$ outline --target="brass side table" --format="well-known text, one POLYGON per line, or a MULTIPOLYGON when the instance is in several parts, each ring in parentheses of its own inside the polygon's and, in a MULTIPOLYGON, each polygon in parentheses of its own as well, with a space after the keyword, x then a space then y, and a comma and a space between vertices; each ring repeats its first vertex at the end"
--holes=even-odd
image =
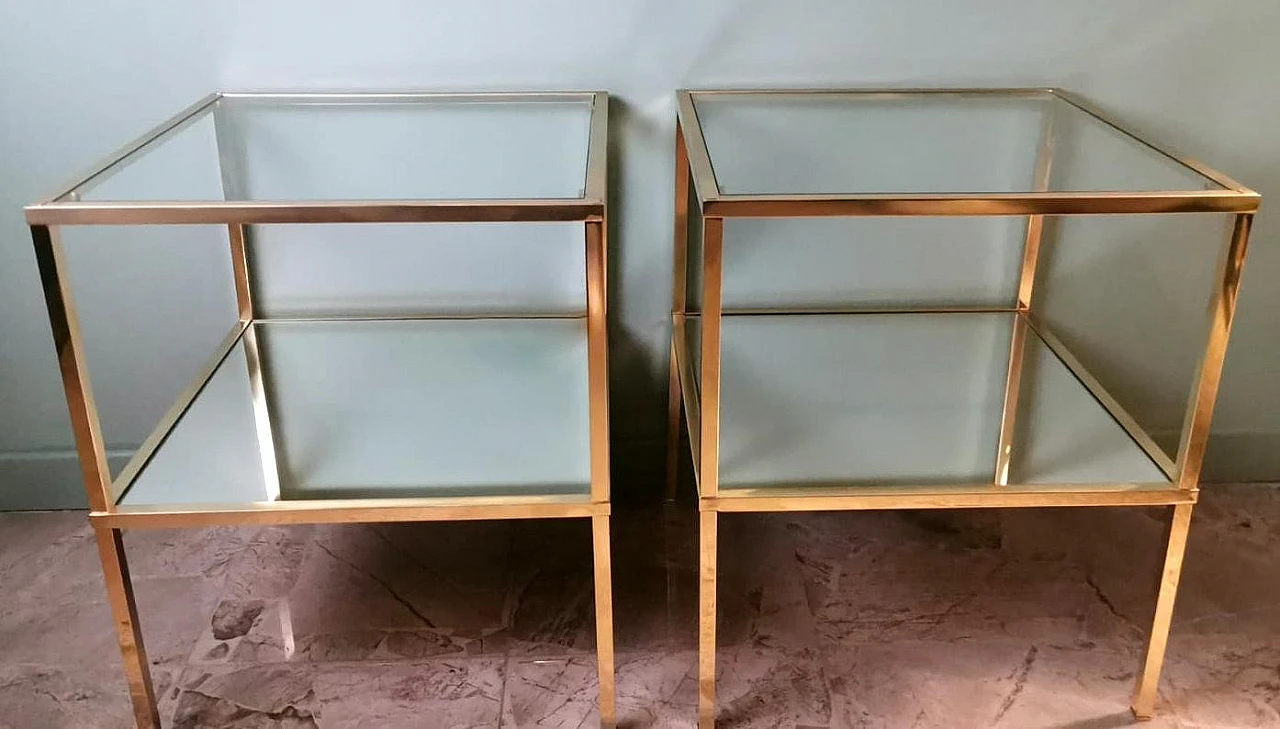
POLYGON ((715 716, 718 522, 720 513, 889 509, 1102 506, 1169 506, 1173 512, 1153 623, 1132 706, 1137 717, 1152 717, 1183 556, 1251 224, 1260 196, 1221 174, 1139 140, 1072 95, 1056 89, 803 90, 681 91, 678 96, 675 192, 675 263, 668 470, 668 493, 675 494, 682 411, 687 424, 700 512, 699 721, 710 728, 715 716), (1055 334, 1042 305, 1046 287, 1041 250, 1071 244, 1062 228, 1091 221, 1191 213, 1218 216, 1232 233, 1212 283, 1207 334, 1178 443, 1168 454, 1055 334), (839 276, 861 278, 840 296, 812 296, 812 284, 832 286, 839 276), (860 271, 857 256, 871 256, 889 281, 860 271), (984 268, 993 248, 1007 244, 1009 263, 984 268), (999 287, 977 286, 994 269, 1005 275, 999 287), (833 260, 798 252, 803 241, 833 260), (809 255, 793 269, 779 260, 809 255))
POLYGON ((205 98, 127 146, 42 202, 26 207, 137 725, 160 726, 122 540, 122 530, 223 525, 557 518, 592 520, 600 717, 609 726, 615 717, 606 344, 606 209, 607 93, 376 93, 220 93, 205 98), (236 310, 227 312, 229 330, 204 367, 121 471, 111 472, 68 275, 68 251, 59 235, 69 226, 180 226, 204 225, 228 240, 227 286, 234 285, 236 310), (361 288, 338 275, 338 306, 305 306, 307 294, 272 281, 257 265, 264 257, 279 267, 281 251, 300 253, 323 241, 373 258, 417 248, 428 233, 440 251, 457 245, 509 254, 489 261, 484 280, 562 240, 575 264, 559 297, 509 297, 482 307, 401 297, 429 268, 396 269, 397 295, 380 297, 377 279, 361 288))

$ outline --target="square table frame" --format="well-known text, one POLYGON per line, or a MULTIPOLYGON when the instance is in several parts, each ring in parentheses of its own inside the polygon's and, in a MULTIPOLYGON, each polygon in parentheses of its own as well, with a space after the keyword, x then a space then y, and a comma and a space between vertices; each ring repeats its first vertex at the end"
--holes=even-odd
MULTIPOLYGON (((606 310, 608 93, 602 92, 460 93, 407 92, 369 93, 220 92, 205 97, 132 142, 25 211, 31 233, 95 532, 137 727, 151 729, 161 727, 123 542, 123 529, 263 524, 367 523, 504 519, 591 518, 593 539, 594 593, 601 725, 610 726, 616 721, 610 539, 610 498, 606 310), (540 222, 582 222, 584 227, 589 408, 590 493, 581 495, 378 498, 159 506, 123 506, 118 501, 210 379, 225 355, 243 339, 264 461, 271 456, 271 439, 254 323, 272 321, 258 314, 251 294, 253 277, 245 247, 248 225, 294 223, 337 223, 540 222), (72 192, 111 172, 135 153, 164 141, 211 112, 218 125, 217 102, 223 98, 307 103, 378 102, 384 103, 578 101, 591 103, 584 194, 579 198, 244 201, 80 201, 72 192), (117 478, 112 479, 86 361, 83 341, 58 228, 65 225, 149 225, 153 224, 215 224, 227 226, 238 319, 197 378, 183 391, 117 478)), ((228 150, 219 148, 220 165, 226 174, 228 150)), ((485 314, 483 318, 517 318, 529 314, 485 314)), ((411 318, 468 318, 460 315, 411 318)))
MULTIPOLYGON (((1253 218, 1261 196, 1219 172, 1164 150, 1131 133, 1076 96, 1057 88, 935 89, 763 89, 679 91, 675 147, 673 325, 670 357, 667 496, 676 497, 683 412, 687 426, 699 507, 699 726, 710 729, 715 719, 718 515, 723 512, 754 512, 1082 506, 1169 506, 1172 510, 1152 627, 1131 707, 1137 718, 1152 718, 1199 479, 1253 218), (722 491, 718 488, 721 340, 724 220, 731 217, 816 217, 821 216, 1020 216, 1028 219, 1015 301, 1007 308, 983 307, 983 311, 1008 311, 1015 319, 993 482, 942 487, 848 486, 798 488, 782 485, 722 491), (1046 114, 1031 192, 996 193, 832 194, 721 195, 693 96, 766 95, 846 95, 862 99, 961 98, 992 97, 1058 100, 1219 184, 1222 190, 1159 192, 1050 191, 1049 183, 1054 151, 1054 111, 1046 114), (1171 460, 1033 311, 1032 298, 1045 215, 1149 214, 1207 212, 1235 214, 1230 239, 1219 262, 1208 304, 1208 331, 1188 403, 1176 458, 1171 460), (1169 488, 1133 489, 1126 484, 1056 484, 1008 490, 1008 474, 1027 326, 1032 328, 1136 443, 1171 480, 1169 488), (698 312, 690 314, 687 288, 689 215, 702 216, 702 291, 698 312), (701 317, 700 377, 695 377, 685 332, 686 318, 701 317), (690 212, 691 186, 698 212, 690 212)), ((869 313, 868 308, 780 309, 733 311, 748 314, 825 313, 869 313)), ((875 313, 965 312, 975 309, 962 307, 900 308, 875 313)))

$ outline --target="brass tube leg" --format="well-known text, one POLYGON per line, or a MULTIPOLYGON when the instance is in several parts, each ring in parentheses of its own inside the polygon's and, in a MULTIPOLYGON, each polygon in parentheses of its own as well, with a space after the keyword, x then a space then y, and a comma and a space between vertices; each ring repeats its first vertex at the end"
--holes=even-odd
POLYGON ((137 612, 122 541, 122 531, 114 528, 98 528, 96 533, 108 597, 112 611, 137 727, 141 729, 160 729, 161 725, 151 682, 148 662, 138 621, 137 612))
POLYGON ((1137 685, 1132 705, 1133 714, 1140 719, 1149 719, 1153 717, 1161 672, 1163 665, 1192 513, 1193 504, 1182 504, 1174 507, 1172 520, 1169 528, 1166 554, 1161 577, 1155 612, 1144 664, 1137 685))
POLYGON ((666 464, 666 482, 665 501, 674 502, 677 498, 679 475, 679 456, 681 425, 682 397, 679 373, 679 364, 677 359, 674 341, 670 351, 668 419, 666 464))
POLYGON ((611 566, 611 555, 609 515, 592 516, 595 577, 595 596, 600 726, 611 729, 616 724, 616 698, 611 566))
POLYGON ((700 536, 699 540, 700 560, 699 654, 699 692, 698 705, 699 729, 713 729, 715 720, 717 588, 717 545, 718 513, 713 511, 701 511, 700 515, 700 536))

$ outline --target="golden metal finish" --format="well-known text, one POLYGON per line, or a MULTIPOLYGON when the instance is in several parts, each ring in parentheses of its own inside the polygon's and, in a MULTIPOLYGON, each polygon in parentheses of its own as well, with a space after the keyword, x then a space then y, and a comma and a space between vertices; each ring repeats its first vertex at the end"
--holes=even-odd
MULTIPOLYGON (((722 309, 722 315, 745 316, 808 315, 821 315, 836 314, 840 315, 923 314, 964 314, 987 313, 1014 313, 1018 310, 1014 307, 957 305, 944 308, 923 306, 919 307, 891 307, 881 306, 863 307, 853 310, 839 308, 819 307, 755 308, 737 307, 722 309)), ((691 316, 698 315, 692 312, 691 316)))
POLYGON ((697 114, 689 91, 681 91, 677 93, 678 109, 678 127, 682 132, 685 143, 687 161, 689 165, 695 190, 703 204, 703 210, 705 214, 705 201, 717 198, 720 194, 706 142, 700 126, 697 121, 697 114))
POLYGON ((120 648, 136 724, 141 729, 162 729, 149 670, 149 665, 138 620, 137 609, 132 590, 124 548, 122 531, 114 528, 96 528, 96 535, 107 592, 120 648))
POLYGON ((674 502, 677 498, 679 475, 679 447, 681 431, 682 397, 680 382, 680 366, 673 333, 672 344, 669 351, 668 421, 665 481, 665 502, 674 502))
MULTIPOLYGON (((673 317, 684 314, 687 303, 687 254, 689 223, 689 197, 690 179, 689 162, 682 130, 677 120, 675 139, 675 181, 674 212, 672 309, 673 317)), ((680 367, 674 343, 675 339, 673 328, 673 345, 670 352, 669 373, 666 484, 666 501, 674 501, 677 495, 679 460, 678 456, 681 422, 681 394, 680 367)))
POLYGON ((97 531, 107 588, 115 619, 138 727, 160 728, 121 538, 124 528, 166 528, 242 524, 309 524, 508 519, 587 518, 592 520, 601 722, 608 727, 616 720, 609 523, 610 512, 607 341, 607 272, 608 96, 604 92, 524 94, 439 94, 414 92, 374 94, 258 93, 217 94, 207 97, 128 145, 42 202, 26 208, 91 508, 90 520, 97 531), (313 317, 304 320, 372 321, 414 319, 583 318, 587 341, 591 477, 590 494, 283 500, 269 405, 270 392, 255 326, 260 323, 302 320, 259 318, 254 308, 252 259, 247 250, 248 225, 277 223, 460 222, 523 222, 530 221, 572 221, 584 223, 586 296, 580 312, 397 315, 392 317, 313 317), (345 104, 414 102, 424 99, 473 103, 524 101, 580 101, 592 104, 582 196, 575 198, 515 199, 245 201, 239 188, 236 131, 217 111, 223 98, 245 103, 345 104), (171 224, 204 223, 227 225, 237 321, 202 371, 180 395, 112 485, 84 355, 84 346, 66 273, 65 256, 54 224, 171 224), (255 503, 150 505, 120 504, 126 493, 233 350, 244 347, 258 441, 267 487, 263 500, 255 503), (225 199, 203 202, 164 200, 89 202, 79 199, 81 190, 108 177, 142 153, 213 111, 225 199))
POLYGON ((592 516, 594 560, 594 570, 597 652, 599 688, 600 727, 612 728, 616 725, 615 668, 611 564, 611 543, 609 517, 605 515, 592 516))
MULTIPOLYGON (((1198 483, 1253 215, 1261 197, 1225 175, 1138 139, 1156 152, 1200 174, 1223 189, 1160 191, 1054 191, 1051 181, 1055 149, 1055 117, 1069 105, 1100 119, 1119 133, 1134 136, 1075 97, 1056 89, 907 89, 817 90, 806 91, 752 90, 678 92, 676 182, 675 296, 673 300, 672 388, 681 392, 698 487, 700 520, 699 727, 712 728, 715 714, 716 535, 718 513, 901 509, 1172 506, 1174 514, 1149 647, 1132 708, 1139 717, 1149 717, 1153 710, 1192 510, 1199 494, 1198 483), (992 484, 890 484, 826 483, 720 488, 718 457, 720 390, 721 317, 727 315, 1008 312, 1014 315, 999 441, 992 484), (781 101, 803 94, 808 98, 902 99, 925 94, 932 96, 1002 95, 1054 100, 1047 111, 1030 192, 990 194, 973 193, 762 195, 724 195, 716 183, 713 162, 698 121, 696 97, 734 94, 781 101), (1176 463, 1046 326, 1034 310, 1037 266, 1050 215, 1092 215, 1185 212, 1235 213, 1235 225, 1210 302, 1207 343, 1189 405, 1176 463), (1014 300, 1009 307, 911 307, 864 309, 722 308, 724 217, 796 217, 833 215, 1027 216, 1028 224, 1014 300), (1161 483, 1035 484, 1010 483, 1010 464, 1019 446, 1015 439, 1028 337, 1038 337, 1170 481, 1161 483), (684 233, 690 220, 684 193, 691 178, 700 204, 705 240, 701 318, 681 300, 689 251, 684 233), (701 324, 701 381, 695 381, 686 325, 693 320, 701 324)), ((672 396, 669 445, 679 449, 680 401, 672 396)), ((679 461, 669 452, 668 469, 679 461)))
POLYGON ((236 296, 238 316, 242 323, 250 321, 254 318, 254 312, 252 300, 252 289, 248 271, 248 262, 246 248, 246 226, 242 224, 228 224, 233 282, 236 296))
POLYGON ((698 715, 700 729, 710 729, 714 726, 716 693, 717 564, 718 514, 714 511, 700 511, 699 516, 699 628, 698 715))
MULTIPOLYGON (((1022 311, 1030 311, 1045 218, 1041 215, 1033 215, 1028 217, 1021 270, 1017 294, 1017 308, 1022 311)), ((1056 114, 1052 105, 1045 109, 1045 118, 1042 130, 1042 139, 1033 180, 1033 190, 1040 192, 1047 191, 1051 188, 1051 177, 1055 143, 1054 130, 1056 114)))
POLYGON ((119 528, 171 528, 227 525, 318 524, 485 520, 502 519, 582 518, 610 514, 609 503, 593 503, 587 496, 571 495, 546 496, 504 496, 344 499, 297 501, 272 501, 226 504, 120 506, 110 512, 96 510, 90 513, 90 520, 103 526, 119 528))
POLYGON ((1228 191, 1180 192, 1089 193, 1045 192, 972 194, 960 193, 883 194, 850 196, 828 195, 731 195, 704 201, 704 214, 725 217, 916 216, 1002 216, 1222 212, 1256 212, 1260 198, 1257 194, 1228 191))
POLYGON ((1008 484, 1009 471, 1013 450, 1013 442, 1019 405, 1021 378, 1024 362, 1027 326, 1022 316, 1013 316, 1012 321, 1011 341, 998 444, 994 481, 996 485, 1003 486, 1008 484))
POLYGON ((200 202, 58 202, 28 206, 25 214, 30 225, 68 224, 83 225, 318 223, 443 222, 566 222, 603 219, 604 203, 593 199, 547 199, 519 200, 378 200, 273 202, 269 201, 200 202))
POLYGON ((701 497, 717 496, 719 476, 719 419, 722 286, 723 232, 723 220, 719 218, 703 217, 703 238, 704 274, 702 287, 700 379, 699 396, 702 409, 700 413, 701 428, 698 484, 701 497))
POLYGON ((608 95, 604 93, 595 93, 591 95, 592 107, 588 148, 586 179, 584 187, 584 197, 598 203, 603 207, 607 201, 607 164, 608 154, 607 141, 608 119, 608 95))
POLYGON ((1253 215, 1238 215, 1235 219, 1229 243, 1223 255, 1208 306, 1209 323, 1206 344, 1188 406, 1177 457, 1178 483, 1181 488, 1194 488, 1198 486, 1200 472, 1209 436, 1210 423, 1219 385, 1229 337, 1237 302, 1239 285, 1253 220, 1253 215))
POLYGON ((1168 531, 1166 554, 1161 573, 1160 584, 1151 632, 1143 666, 1134 695, 1132 710, 1137 718, 1146 719, 1153 717, 1158 690, 1158 685, 1168 638, 1193 509, 1193 504, 1182 504, 1174 507, 1168 531))
POLYGON ((701 509, 722 512, 768 512, 911 509, 1002 508, 1088 506, 1152 506, 1195 503, 1199 492, 1167 486, 1148 484, 1037 484, 1033 487, 1021 486, 1015 488, 997 484, 972 484, 968 485, 818 486, 783 486, 721 490, 719 497, 702 499, 701 509))
POLYGON ((701 412, 697 382, 694 374, 693 363, 687 348, 688 344, 686 329, 686 319, 682 316, 674 316, 673 321, 673 358, 677 365, 680 384, 679 388, 682 398, 688 431, 691 455, 694 466, 695 485, 699 496, 701 492, 700 480, 701 476, 701 412))
POLYGON ((273 434, 267 392, 262 363, 262 357, 257 336, 256 325, 249 327, 244 336, 244 350, 256 432, 267 500, 272 501, 280 500, 281 494, 280 473, 276 457, 277 448, 273 434))
POLYGON ((607 396, 608 386, 607 351, 606 265, 607 247, 604 222, 586 222, 586 228, 588 363, 588 385, 590 396, 590 426, 591 490, 593 502, 608 502, 610 495, 609 420, 607 396))
POLYGON ((31 227, 33 241, 56 352, 90 508, 103 511, 113 503, 110 475, 100 423, 84 353, 83 339, 71 289, 64 273, 66 268, 65 253, 57 230, 48 226, 36 225, 31 227))

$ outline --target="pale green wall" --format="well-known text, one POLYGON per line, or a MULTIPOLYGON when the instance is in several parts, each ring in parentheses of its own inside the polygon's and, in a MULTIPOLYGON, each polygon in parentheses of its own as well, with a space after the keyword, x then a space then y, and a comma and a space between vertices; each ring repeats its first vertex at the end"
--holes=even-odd
MULTIPOLYGON (((69 432, 20 206, 173 111, 215 88, 603 88, 615 94, 612 315, 615 451, 624 479, 657 487, 664 422, 669 293, 673 88, 745 85, 1059 85, 1082 92, 1129 122, 1220 167, 1267 195, 1280 193, 1280 140, 1273 121, 1280 112, 1280 86, 1274 83, 1280 6, 1272 0, 1131 0, 1031 1, 841 0, 800 2, 636 0, 539 2, 371 0, 363 3, 228 0, 214 4, 5 0, 0 5, 0 506, 71 505, 79 500, 69 432)), ((1211 453, 1210 478, 1280 480, 1280 338, 1274 312, 1280 304, 1278 225, 1266 204, 1258 223, 1211 453)), ((194 281, 209 265, 197 252, 141 263, 127 277, 117 269, 86 276, 84 296, 127 310, 151 308, 161 280, 194 281)), ((1165 412, 1184 397, 1174 383, 1185 366, 1175 358, 1135 370, 1141 351, 1115 362, 1112 374, 1155 412, 1165 412)), ((156 327, 131 335, 160 371, 204 345, 207 330, 157 321, 156 327)), ((1109 271, 1126 262, 1145 268, 1144 290, 1170 292, 1195 279, 1200 260, 1132 250, 1102 267, 1109 271)), ((95 382, 123 409, 144 413, 165 408, 164 388, 140 388, 138 373, 118 363, 99 372, 95 382)), ((200 288, 168 306, 167 316, 200 323, 214 318, 220 294, 200 288)), ((1073 309, 1101 343, 1122 339, 1118 321, 1100 312, 1073 309)), ((1096 296, 1096 280, 1082 274, 1061 301, 1096 296)), ((1107 296, 1131 296, 1131 290, 1107 288, 1107 296)))

